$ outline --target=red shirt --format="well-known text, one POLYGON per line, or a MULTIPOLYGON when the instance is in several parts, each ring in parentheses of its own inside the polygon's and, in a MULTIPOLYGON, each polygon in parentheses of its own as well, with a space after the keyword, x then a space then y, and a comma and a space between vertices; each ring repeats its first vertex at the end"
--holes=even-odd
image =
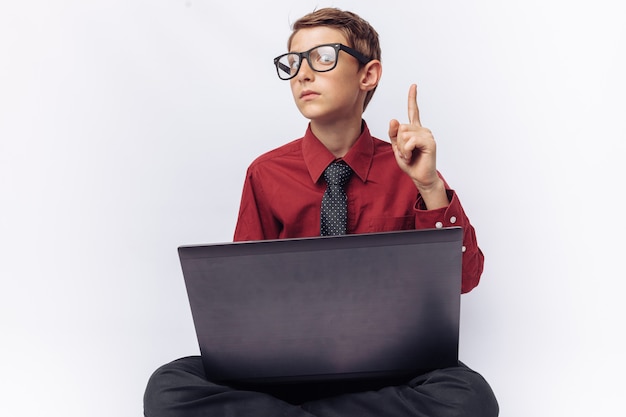
MULTIPOLYGON (((372 137, 364 121, 361 135, 343 159, 355 171, 345 187, 348 200, 348 233, 353 234, 387 231, 458 226, 464 229, 463 245, 462 292, 468 292, 478 284, 483 268, 484 257, 476 242, 475 232, 455 193, 446 186, 450 203, 447 207, 434 210, 426 210, 416 187, 408 175, 398 167, 390 143, 372 137)), ((324 169, 336 158, 313 134, 309 126, 305 136, 260 156, 249 166, 244 184, 239 214, 234 237, 234 241, 260 240, 319 236, 321 200, 327 185, 322 176, 324 169)))

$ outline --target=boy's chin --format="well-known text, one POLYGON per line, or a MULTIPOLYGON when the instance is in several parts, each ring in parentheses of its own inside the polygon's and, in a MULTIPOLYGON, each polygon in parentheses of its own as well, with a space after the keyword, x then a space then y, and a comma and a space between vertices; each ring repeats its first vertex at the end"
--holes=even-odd
POLYGON ((337 111, 330 111, 317 108, 310 106, 300 106, 299 109, 300 113, 307 119, 312 122, 323 122, 328 121, 332 119, 337 119, 337 111))
POLYGON ((317 117, 321 113, 320 109, 314 108, 316 107, 310 104, 311 103, 308 103, 304 104, 299 104, 297 107, 300 112, 305 118, 309 119, 309 120, 317 117))

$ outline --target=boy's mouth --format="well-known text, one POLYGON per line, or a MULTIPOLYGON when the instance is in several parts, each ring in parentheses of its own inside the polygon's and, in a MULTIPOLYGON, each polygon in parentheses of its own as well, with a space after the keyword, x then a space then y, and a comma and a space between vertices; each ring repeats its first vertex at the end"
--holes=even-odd
POLYGON ((302 92, 301 91, 300 98, 305 100, 307 99, 311 99, 316 97, 320 94, 316 92, 311 90, 306 90, 302 92))

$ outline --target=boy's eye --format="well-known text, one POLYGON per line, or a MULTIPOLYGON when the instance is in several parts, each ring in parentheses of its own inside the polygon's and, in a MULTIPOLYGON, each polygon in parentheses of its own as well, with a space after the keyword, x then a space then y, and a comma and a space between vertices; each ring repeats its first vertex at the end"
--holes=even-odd
POLYGON ((321 63, 331 63, 334 61, 334 57, 330 54, 323 54, 318 57, 318 61, 321 63))
POLYGON ((288 62, 289 66, 290 69, 293 70, 297 69, 299 66, 299 61, 300 61, 298 56, 291 56, 288 62))
POLYGON ((326 46, 316 49, 316 50, 311 52, 310 58, 311 58, 317 63, 323 65, 327 65, 335 63, 336 56, 334 48, 326 46))

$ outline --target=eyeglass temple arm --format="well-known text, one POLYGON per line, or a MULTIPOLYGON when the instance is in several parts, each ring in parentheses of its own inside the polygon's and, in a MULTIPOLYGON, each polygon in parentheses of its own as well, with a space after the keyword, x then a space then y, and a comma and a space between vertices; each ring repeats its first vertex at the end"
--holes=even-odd
POLYGON ((279 68, 288 74, 292 73, 291 72, 291 68, 288 66, 284 64, 279 61, 277 61, 276 64, 279 68))
POLYGON ((355 49, 339 44, 339 49, 340 49, 348 53, 354 57, 358 60, 363 64, 365 64, 369 63, 372 59, 367 57, 355 49))

